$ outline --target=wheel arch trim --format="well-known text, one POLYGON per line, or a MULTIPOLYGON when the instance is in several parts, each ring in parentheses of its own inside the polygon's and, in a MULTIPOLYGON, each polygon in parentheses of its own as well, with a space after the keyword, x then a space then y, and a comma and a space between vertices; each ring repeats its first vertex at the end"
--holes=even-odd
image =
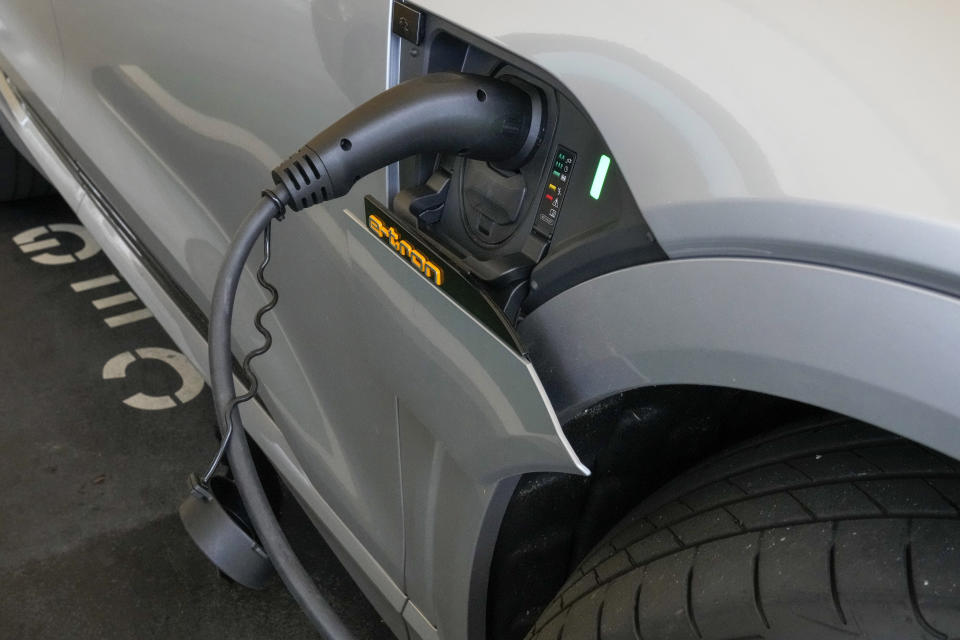
POLYGON ((639 265, 601 276, 562 293, 533 312, 520 326, 520 335, 562 421, 610 394, 639 387, 669 384, 693 384, 737 388, 797 400, 869 422, 960 459, 960 393, 956 393, 960 345, 960 301, 950 296, 875 276, 809 264, 760 259, 700 258, 639 265))

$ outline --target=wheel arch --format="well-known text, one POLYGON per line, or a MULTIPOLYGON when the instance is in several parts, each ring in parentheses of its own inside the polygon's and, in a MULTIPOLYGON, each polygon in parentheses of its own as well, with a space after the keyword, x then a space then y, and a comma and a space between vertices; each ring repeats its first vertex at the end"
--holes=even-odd
MULTIPOLYGON (((522 477, 500 520, 498 546, 491 555, 487 629, 505 636, 496 611, 499 590, 511 581, 498 581, 497 573, 511 572, 517 545, 503 544, 504 537, 523 537, 525 519, 565 518, 596 519, 595 529, 618 519, 619 502, 571 497, 592 482, 611 483, 597 473, 599 456, 618 452, 624 463, 641 464, 637 450, 687 443, 692 450, 685 456, 666 455, 678 471, 729 444, 815 412, 853 417, 960 458, 960 403, 950 394, 949 371, 960 350, 955 328, 960 326, 960 303, 949 296, 890 280, 838 269, 782 261, 720 258, 684 260, 637 266, 597 278, 565 292, 538 309, 521 324, 521 334, 577 455, 596 473, 589 479, 547 473, 522 477), (655 438, 623 440, 625 427, 655 432, 655 438), (657 415, 637 415, 637 407, 657 415)), ((569 566, 597 539, 590 526, 580 523, 573 541, 542 540, 555 548, 541 552, 542 566, 569 566)), ((626 486, 607 486, 597 491, 627 491, 626 486)))
POLYGON ((960 355, 960 301, 950 296, 900 282, 851 271, 796 262, 731 258, 700 258, 639 265, 601 276, 558 295, 533 312, 520 326, 520 334, 561 422, 612 394, 636 388, 677 384, 725 387, 757 392, 813 405, 871 423, 960 459, 960 394, 956 394, 956 364, 960 355))
POLYGON ((564 424, 564 431, 581 461, 591 469, 591 477, 545 472, 528 473, 517 479, 503 510, 496 514, 495 546, 488 551, 489 579, 486 584, 487 638, 521 639, 580 560, 636 503, 683 470, 695 465, 717 451, 778 426, 804 419, 834 419, 834 414, 788 400, 735 389, 687 385, 670 385, 642 388, 612 395, 585 409, 564 424))

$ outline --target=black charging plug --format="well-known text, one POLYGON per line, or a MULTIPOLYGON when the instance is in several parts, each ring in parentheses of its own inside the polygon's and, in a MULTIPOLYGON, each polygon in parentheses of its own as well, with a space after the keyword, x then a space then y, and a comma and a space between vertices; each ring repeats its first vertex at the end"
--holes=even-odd
POLYGON ((543 103, 539 95, 503 80, 460 73, 433 73, 404 82, 366 102, 316 136, 272 172, 273 181, 289 194, 288 206, 295 211, 346 194, 361 177, 401 159, 421 153, 454 153, 481 160, 495 161, 499 167, 516 168, 523 165, 535 151, 543 118, 543 103))

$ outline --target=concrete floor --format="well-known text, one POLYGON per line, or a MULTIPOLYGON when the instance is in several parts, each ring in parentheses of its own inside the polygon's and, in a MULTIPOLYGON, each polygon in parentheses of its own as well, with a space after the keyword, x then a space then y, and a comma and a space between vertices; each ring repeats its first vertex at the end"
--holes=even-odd
MULTIPOLYGON (((149 317, 101 251, 91 255, 72 227, 34 231, 35 239, 14 236, 42 225, 78 223, 62 200, 52 198, 0 207, 0 450, 0 638, 316 638, 301 612, 276 578, 265 591, 252 591, 221 579, 183 531, 175 510, 185 495, 187 474, 201 469, 215 449, 212 405, 207 387, 189 387, 190 376, 149 355, 164 354, 177 361, 176 348, 153 317, 149 317), (130 360, 121 378, 104 365, 130 360)), ((309 554, 320 588, 360 638, 393 638, 298 508, 288 499, 283 516, 309 554)))

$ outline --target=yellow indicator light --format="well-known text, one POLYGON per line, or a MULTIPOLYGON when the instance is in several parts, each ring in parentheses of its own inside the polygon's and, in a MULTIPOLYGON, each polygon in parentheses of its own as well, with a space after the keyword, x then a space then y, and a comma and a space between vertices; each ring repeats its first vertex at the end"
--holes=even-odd
POLYGON ((556 191, 557 189, 556 185, 552 184, 548 184, 550 190, 556 191))

